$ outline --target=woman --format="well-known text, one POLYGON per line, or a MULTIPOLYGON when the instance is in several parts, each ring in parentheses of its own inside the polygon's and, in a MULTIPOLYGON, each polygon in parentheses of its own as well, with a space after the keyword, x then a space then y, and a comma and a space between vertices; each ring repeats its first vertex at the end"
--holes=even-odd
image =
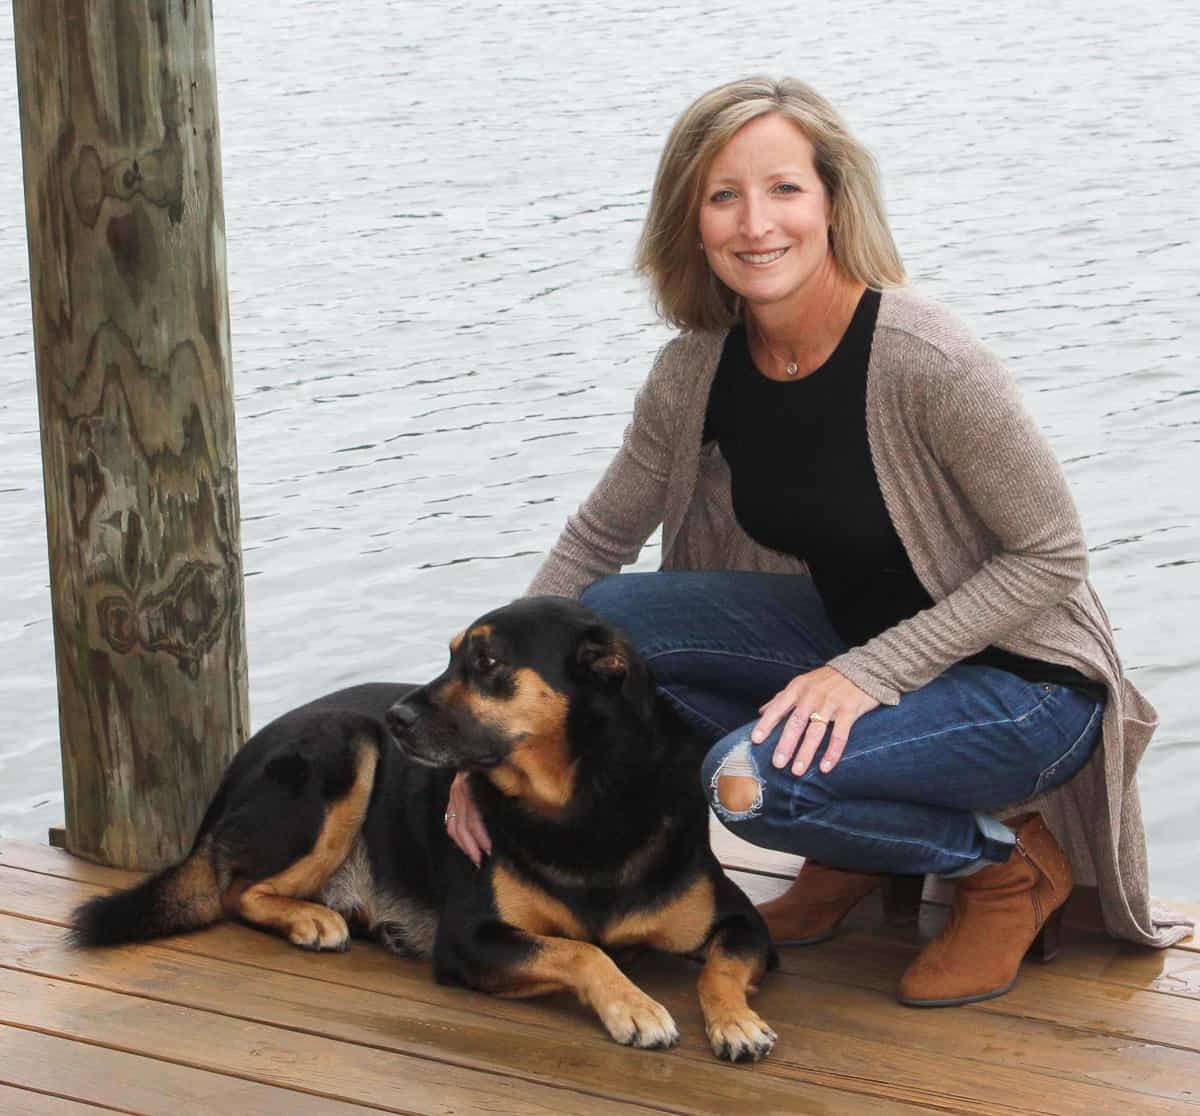
MULTIPOLYGON (((1060 915, 1074 877, 1097 883, 1109 932, 1143 943, 1164 946, 1188 931, 1152 921, 1134 770, 1154 728, 1155 711, 1123 677, 1105 612, 1086 578, 1087 551, 1062 471, 999 363, 948 310, 910 291, 885 218, 872 160, 828 103, 799 81, 752 79, 720 87, 697 100, 677 122, 662 157, 637 258, 664 318, 682 330, 661 352, 639 396, 623 445, 593 493, 571 519, 529 591, 576 596, 626 632, 682 715, 715 742, 703 768, 706 791, 721 822, 751 842, 807 857, 788 893, 761 908, 777 942, 820 942, 884 874, 937 874, 956 882, 953 915, 945 931, 921 951, 900 982, 901 1001, 922 1007, 966 1003, 1007 992, 1035 935, 1060 915), (613 576, 662 524, 662 571, 613 576), (996 815, 1031 797, 1037 803, 1005 825, 996 815)), ((446 816, 451 834, 476 860, 487 841, 459 783, 446 816)))

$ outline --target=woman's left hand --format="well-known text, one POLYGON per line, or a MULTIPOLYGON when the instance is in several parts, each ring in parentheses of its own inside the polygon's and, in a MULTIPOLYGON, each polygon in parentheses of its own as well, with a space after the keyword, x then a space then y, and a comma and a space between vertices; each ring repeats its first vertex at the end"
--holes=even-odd
POLYGON ((795 756, 791 771, 799 777, 808 769, 828 728, 829 740, 820 764, 821 772, 831 771, 841 758, 852 725, 860 716, 878 707, 878 702, 833 668, 825 666, 795 678, 759 710, 762 715, 751 733, 752 743, 761 744, 785 716, 787 722, 775 747, 772 762, 778 768, 784 767, 795 756), (810 719, 816 714, 820 720, 810 719))

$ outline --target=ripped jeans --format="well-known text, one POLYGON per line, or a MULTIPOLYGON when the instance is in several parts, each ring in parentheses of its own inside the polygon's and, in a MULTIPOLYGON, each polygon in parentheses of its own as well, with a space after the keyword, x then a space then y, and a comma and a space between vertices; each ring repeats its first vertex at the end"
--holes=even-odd
POLYGON ((596 582, 583 593, 581 601, 624 632, 653 670, 658 687, 697 730, 716 742, 704 760, 702 778, 712 808, 727 829, 758 846, 810 857, 829 865, 869 872, 958 876, 1010 857, 1013 832, 986 813, 1063 784, 1083 766, 1100 739, 1103 704, 1068 686, 1028 681, 997 667, 958 663, 893 706, 880 706, 855 721, 843 757, 831 772, 821 773, 816 758, 802 777, 770 762, 782 724, 759 746, 748 741, 760 706, 798 674, 818 668, 848 648, 835 631, 809 577, 729 571, 619 573, 596 582), (757 799, 744 811, 730 811, 718 797, 719 779, 726 774, 752 775, 760 784, 757 799))

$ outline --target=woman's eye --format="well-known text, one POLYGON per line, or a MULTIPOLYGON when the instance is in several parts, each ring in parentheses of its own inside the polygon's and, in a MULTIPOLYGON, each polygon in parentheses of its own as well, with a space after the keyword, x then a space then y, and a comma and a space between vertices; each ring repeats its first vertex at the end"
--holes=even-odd
POLYGON ((794 184, 784 182, 786 183, 779 183, 776 188, 777 191, 787 193, 796 193, 801 192, 799 187, 794 184))
POLYGON ((710 202, 717 203, 731 199, 734 195, 732 190, 727 189, 723 189, 717 191, 710 196, 710 202))

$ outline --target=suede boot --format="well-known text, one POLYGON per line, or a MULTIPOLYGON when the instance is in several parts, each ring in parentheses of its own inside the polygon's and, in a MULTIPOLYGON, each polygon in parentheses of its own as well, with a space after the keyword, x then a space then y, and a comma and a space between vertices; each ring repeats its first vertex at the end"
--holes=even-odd
POLYGON ((1063 906, 1071 891, 1073 879, 1065 854, 1039 815, 1029 814, 1008 823, 1016 829, 1017 843, 1007 862, 991 865, 958 880, 950 920, 939 936, 927 945, 905 971, 899 986, 899 1002, 913 1006, 948 1006, 988 999, 1006 993, 1014 983, 1022 960, 1045 928, 1054 945, 1041 956, 1048 961, 1057 950, 1057 932, 1063 906))
POLYGON ((833 936, 837 926, 859 901, 881 884, 882 876, 875 874, 868 874, 833 868, 806 858, 794 882, 783 895, 758 906, 758 910, 766 922, 773 942, 777 945, 808 945, 823 941, 833 936))

